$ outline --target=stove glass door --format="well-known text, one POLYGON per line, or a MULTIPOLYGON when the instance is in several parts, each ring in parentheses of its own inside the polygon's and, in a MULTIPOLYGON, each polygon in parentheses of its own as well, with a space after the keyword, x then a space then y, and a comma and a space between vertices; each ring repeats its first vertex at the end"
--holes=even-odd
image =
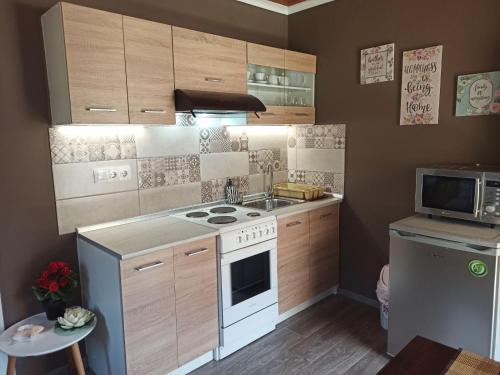
POLYGON ((231 305, 233 306, 267 291, 271 289, 270 253, 270 251, 266 251, 240 260, 230 264, 231 276, 231 305))

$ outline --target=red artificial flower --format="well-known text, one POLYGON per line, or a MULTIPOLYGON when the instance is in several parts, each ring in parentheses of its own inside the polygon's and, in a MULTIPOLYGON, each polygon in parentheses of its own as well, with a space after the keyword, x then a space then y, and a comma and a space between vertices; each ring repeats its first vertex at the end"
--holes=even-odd
POLYGON ((40 279, 42 280, 46 280, 49 276, 49 272, 46 270, 44 270, 41 274, 40 279))
POLYGON ((60 287, 64 287, 70 284, 70 283, 69 279, 65 278, 61 278, 59 281, 59 285, 60 287))
POLYGON ((59 284, 57 282, 53 281, 51 283, 50 281, 49 288, 47 288, 51 291, 49 292, 57 292, 59 289, 59 284))
POLYGON ((59 268, 61 269, 69 266, 68 265, 66 262, 58 261, 60 262, 56 262, 59 268))
POLYGON ((67 266, 66 266, 61 269, 61 274, 64 276, 69 276, 71 272, 70 268, 67 266))
POLYGON ((52 273, 56 273, 59 269, 58 262, 50 262, 49 265, 49 271, 52 273))

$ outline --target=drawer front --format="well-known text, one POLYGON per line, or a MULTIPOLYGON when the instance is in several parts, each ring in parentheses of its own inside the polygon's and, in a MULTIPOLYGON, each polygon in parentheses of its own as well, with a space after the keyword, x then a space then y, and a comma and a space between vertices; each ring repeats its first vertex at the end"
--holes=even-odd
POLYGON ((99 124, 119 123, 124 124, 129 124, 123 37, 123 24, 121 15, 82 7, 66 3, 62 3, 68 79, 71 102, 72 123, 99 124))
POLYGON ((287 50, 285 52, 285 69, 295 71, 303 72, 316 73, 316 56, 308 54, 287 50))
POLYGON ((304 107, 286 106, 285 109, 285 120, 287 124, 315 124, 315 107, 304 107))
POLYGON ((247 70, 246 42, 196 31, 173 27, 174 64, 175 80, 175 88, 182 89, 222 92, 247 93, 247 82, 246 78, 247 70))
POLYGON ((284 69, 285 63, 285 50, 277 48, 261 45, 251 43, 247 43, 248 64, 253 64, 262 66, 273 67, 281 69, 284 69))
POLYGON ((279 312, 283 313, 300 304, 307 300, 310 294, 309 281, 309 213, 303 213, 278 220, 278 288, 279 312))
POLYGON ((124 261, 120 263, 125 345, 128 375, 157 374, 165 374, 178 367, 177 350, 173 257, 173 249, 165 249, 147 255, 124 261))
POLYGON ((333 205, 327 207, 318 209, 310 212, 310 256, 309 260, 310 264, 310 279, 313 296, 339 284, 339 205, 333 205))
POLYGON ((286 124, 285 107, 281 106, 266 106, 267 111, 265 112, 259 113, 260 118, 258 118, 252 113, 247 114, 248 124, 263 125, 286 124))
POLYGON ((175 124, 174 86, 173 67, 172 35, 171 26, 144 20, 128 17, 123 18, 128 95, 130 123, 135 124, 175 124))
POLYGON ((175 285, 176 297, 178 358, 180 366, 215 348, 218 344, 218 323, 216 242, 215 238, 189 243, 182 246, 175 247, 174 252, 175 285))

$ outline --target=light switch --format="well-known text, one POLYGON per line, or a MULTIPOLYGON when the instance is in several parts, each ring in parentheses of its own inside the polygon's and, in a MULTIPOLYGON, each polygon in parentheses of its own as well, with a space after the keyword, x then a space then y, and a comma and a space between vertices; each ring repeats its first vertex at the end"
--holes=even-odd
POLYGON ((93 172, 94 174, 94 183, 102 183, 111 182, 126 181, 131 179, 131 170, 129 165, 118 166, 101 168, 95 168, 93 172))

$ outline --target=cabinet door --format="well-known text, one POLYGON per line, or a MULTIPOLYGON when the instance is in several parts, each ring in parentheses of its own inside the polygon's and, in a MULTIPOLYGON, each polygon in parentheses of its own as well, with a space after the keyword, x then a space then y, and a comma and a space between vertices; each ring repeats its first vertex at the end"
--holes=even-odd
POLYGON ((277 48, 261 45, 251 43, 247 43, 248 64, 253 64, 257 65, 277 68, 284 69, 285 63, 285 50, 277 48))
POLYGON ((154 374, 163 375, 178 367, 177 352, 175 302, 174 284, 173 249, 165 249, 143 256, 120 262, 125 344, 127 367, 127 375, 133 375, 154 374))
POLYGON ((339 205, 333 205, 327 207, 314 210, 310 212, 310 275, 311 291, 313 296, 325 291, 339 284, 339 205))
POLYGON ((218 314, 217 297, 216 242, 215 238, 194 242, 174 248, 175 289, 176 293, 177 328, 178 351, 178 358, 180 366, 215 348, 218 344, 218 314))
POLYGON ((285 69, 288 70, 295 71, 312 73, 316 73, 316 56, 308 54, 293 51, 285 50, 285 69))
POLYGON ((179 89, 186 89, 206 91, 241 93, 247 93, 246 79, 247 70, 246 43, 247 42, 181 28, 173 27, 175 87, 179 89))
POLYGON ((285 124, 315 124, 315 107, 290 106, 286 106, 285 109, 285 124))
POLYGON ((252 113, 247 114, 247 120, 248 124, 263 125, 286 124, 285 107, 279 106, 266 106, 267 110, 266 112, 259 113, 260 118, 258 118, 252 113))
POLYGON ((144 20, 128 17, 124 17, 123 21, 127 82, 130 123, 135 124, 175 124, 174 86, 173 67, 172 35, 171 26, 144 20))
POLYGON ((72 123, 103 124, 116 123, 129 124, 124 53, 122 15, 87 8, 66 3, 62 3, 62 7, 68 78, 72 123))
POLYGON ((278 302, 280 314, 285 312, 299 305, 307 300, 310 294, 309 279, 309 213, 303 213, 278 220, 278 302))

